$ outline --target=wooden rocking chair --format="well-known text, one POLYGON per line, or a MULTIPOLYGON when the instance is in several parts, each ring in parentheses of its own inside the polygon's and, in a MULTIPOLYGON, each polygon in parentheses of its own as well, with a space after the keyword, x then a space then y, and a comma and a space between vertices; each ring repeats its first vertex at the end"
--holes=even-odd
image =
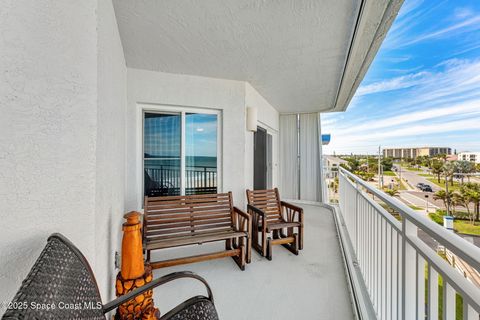
POLYGON ((252 217, 252 247, 269 260, 272 260, 272 246, 280 244, 296 255, 298 255, 298 251, 303 249, 303 223, 304 219, 303 214, 303 209, 280 200, 278 188, 267 190, 247 190, 248 212, 252 217), (262 235, 259 239, 259 233, 262 235))

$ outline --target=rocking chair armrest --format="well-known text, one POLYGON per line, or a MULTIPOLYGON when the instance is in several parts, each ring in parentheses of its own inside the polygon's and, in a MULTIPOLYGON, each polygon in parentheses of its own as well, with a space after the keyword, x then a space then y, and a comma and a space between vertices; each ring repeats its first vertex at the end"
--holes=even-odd
POLYGON ((197 280, 203 283, 207 290, 208 295, 208 299, 213 303, 213 294, 210 287, 205 279, 194 273, 189 271, 184 271, 182 272, 174 272, 157 279, 155 279, 147 284, 113 300, 103 306, 103 312, 104 314, 133 299, 137 296, 149 290, 151 290, 161 285, 172 281, 177 279, 184 278, 192 278, 197 280))
POLYGON ((247 210, 257 214, 263 217, 264 218, 266 217, 266 213, 262 210, 252 205, 248 204, 247 206, 247 210))
POLYGON ((295 220, 295 217, 298 213, 298 221, 302 223, 303 223, 303 208, 296 206, 287 202, 281 201, 281 206, 289 209, 293 211, 294 213, 292 217, 292 220, 295 220))
POLYGON ((297 206, 287 202, 283 201, 281 201, 281 206, 283 206, 295 211, 299 212, 303 212, 303 208, 297 206))

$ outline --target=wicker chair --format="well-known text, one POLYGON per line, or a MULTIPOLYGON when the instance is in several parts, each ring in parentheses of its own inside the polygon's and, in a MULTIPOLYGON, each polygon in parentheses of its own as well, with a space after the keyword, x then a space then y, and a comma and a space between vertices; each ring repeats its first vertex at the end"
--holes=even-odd
POLYGON ((105 314, 141 294, 158 286, 180 278, 191 278, 201 281, 207 289, 208 297, 198 296, 189 299, 160 318, 163 320, 218 320, 218 316, 214 305, 212 292, 207 282, 199 276, 190 272, 176 272, 157 279, 129 293, 103 305, 95 278, 89 265, 82 253, 67 239, 60 234, 53 234, 48 239, 47 244, 18 291, 2 319, 106 319, 105 314), (46 308, 52 305, 56 308, 46 308))

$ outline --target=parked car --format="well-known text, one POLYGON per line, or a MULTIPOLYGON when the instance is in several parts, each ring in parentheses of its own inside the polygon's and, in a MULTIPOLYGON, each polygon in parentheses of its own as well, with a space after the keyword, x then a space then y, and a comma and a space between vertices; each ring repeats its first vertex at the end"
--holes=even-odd
POLYGON ((423 187, 422 191, 427 192, 433 192, 433 191, 430 185, 426 185, 426 183, 423 187))

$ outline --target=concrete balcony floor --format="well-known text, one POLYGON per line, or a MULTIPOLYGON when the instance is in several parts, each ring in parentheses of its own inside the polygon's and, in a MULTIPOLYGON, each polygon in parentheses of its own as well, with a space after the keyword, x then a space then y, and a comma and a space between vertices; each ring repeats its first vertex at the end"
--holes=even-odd
MULTIPOLYGON (((353 319, 353 311, 343 262, 332 212, 324 207, 302 204, 305 214, 306 225, 304 250, 297 257, 281 246, 273 246, 273 260, 269 261, 259 255, 256 251, 252 251, 252 263, 242 272, 231 258, 227 258, 155 270, 154 277, 158 277, 172 272, 186 270, 193 271, 206 278, 212 289, 220 319, 226 320, 313 319, 353 319)), ((194 280, 181 279, 157 288, 154 294, 156 306, 164 313, 191 296, 206 293, 202 286, 194 280)), ((209 244, 152 252, 152 260, 178 257, 182 254, 189 255, 223 249, 225 244, 219 243, 209 244)))

